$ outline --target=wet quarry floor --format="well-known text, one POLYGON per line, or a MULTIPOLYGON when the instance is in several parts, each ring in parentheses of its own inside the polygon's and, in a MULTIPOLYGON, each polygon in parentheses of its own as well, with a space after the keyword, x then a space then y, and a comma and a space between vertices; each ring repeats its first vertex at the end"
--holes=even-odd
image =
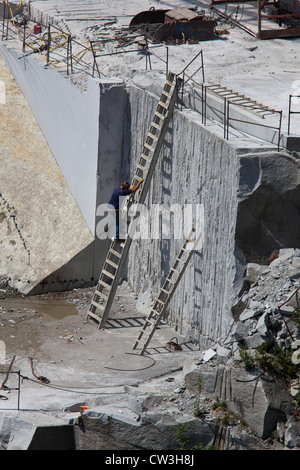
MULTIPOLYGON (((52 411, 57 417, 68 404, 83 401, 92 405, 96 399, 98 405, 108 392, 124 394, 124 386, 143 384, 160 377, 166 387, 166 378, 172 375, 175 381, 171 386, 176 387, 176 377, 178 373, 178 385, 181 385, 183 362, 201 355, 198 348, 190 342, 186 342, 171 328, 163 322, 156 331, 144 355, 140 355, 138 350, 133 350, 133 345, 147 316, 136 308, 137 299, 127 284, 123 283, 118 289, 105 329, 98 329, 98 323, 86 316, 93 293, 93 288, 77 289, 67 292, 53 293, 29 297, 9 295, 0 300, 0 339, 5 345, 5 359, 0 366, 0 386, 5 382, 5 388, 1 390, 0 410, 15 410, 36 411, 52 411), (175 336, 181 346, 181 351, 171 351, 166 344, 175 336), (19 393, 16 374, 5 375, 11 365, 12 372, 20 371, 22 379, 19 393)), ((116 394, 113 398, 105 397, 105 403, 116 400, 116 394)))

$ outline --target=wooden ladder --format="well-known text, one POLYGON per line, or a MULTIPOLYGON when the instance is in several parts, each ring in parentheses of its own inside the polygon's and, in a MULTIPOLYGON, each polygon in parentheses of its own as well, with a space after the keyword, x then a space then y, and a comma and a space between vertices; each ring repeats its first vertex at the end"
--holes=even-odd
POLYGON ((154 302, 153 306, 143 326, 132 349, 136 349, 141 342, 141 348, 140 354, 143 355, 148 345, 152 338, 154 333, 160 322, 175 291, 194 252, 199 240, 199 236, 195 241, 190 238, 195 230, 193 230, 188 238, 186 238, 182 247, 170 271, 161 288, 158 296, 154 302))
MULTIPOLYGON (((138 192, 131 195, 126 198, 126 202, 120 213, 120 218, 125 216, 127 221, 127 213, 130 206, 135 202, 139 204, 143 204, 149 187, 163 141, 170 121, 177 97, 177 93, 182 81, 175 74, 169 73, 157 106, 142 152, 140 159, 135 171, 132 183, 134 187, 141 179, 145 179, 138 192)), ((124 267, 132 240, 132 223, 129 229, 130 236, 127 235, 123 242, 116 241, 112 241, 105 260, 86 318, 91 318, 99 323, 99 328, 104 328, 108 318, 111 307, 124 267)))

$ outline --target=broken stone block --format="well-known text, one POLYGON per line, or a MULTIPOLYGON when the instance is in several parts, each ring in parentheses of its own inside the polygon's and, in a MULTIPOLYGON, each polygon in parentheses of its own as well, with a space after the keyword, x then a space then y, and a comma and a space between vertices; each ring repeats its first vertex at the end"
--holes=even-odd
POLYGON ((218 345, 216 351, 217 355, 220 357, 227 357, 231 354, 231 350, 222 346, 218 345))
POLYGON ((208 349, 208 350, 204 352, 203 359, 204 362, 206 362, 210 360, 210 359, 216 355, 216 351, 215 351, 212 349, 208 349))
POLYGON ((242 341, 247 335, 248 337, 248 331, 249 329, 247 324, 239 322, 234 327, 232 335, 234 339, 238 341, 242 341))
POLYGON ((239 318, 239 321, 243 322, 258 315, 260 313, 253 309, 247 309, 243 311, 239 318))
POLYGON ((288 249, 284 250, 280 250, 279 257, 270 263, 270 266, 271 268, 276 267, 281 264, 281 263, 290 259, 294 254, 294 249, 288 249))
POLYGON ((261 345, 265 343, 265 339, 258 333, 256 333, 252 335, 245 338, 244 339, 246 345, 248 349, 254 349, 261 345))
POLYGON ((264 439, 270 436, 272 432, 276 429, 278 422, 284 420, 287 416, 295 411, 295 405, 284 383, 271 376, 264 374, 262 377, 259 372, 249 373, 236 369, 232 369, 231 378, 231 384, 232 388, 231 395, 231 399, 228 403, 229 408, 238 413, 240 417, 244 419, 247 424, 256 434, 264 439), (256 376, 258 380, 253 380, 256 376))
POLYGON ((294 256, 295 252, 295 249, 293 248, 284 248, 279 250, 279 258, 283 256, 287 257, 284 259, 288 259, 293 256, 294 256))
POLYGON ((82 423, 86 432, 82 433, 78 425, 75 428, 75 437, 76 449, 93 450, 157 450, 180 449, 180 445, 178 442, 176 431, 179 425, 184 423, 186 435, 188 441, 192 448, 201 442, 206 446, 211 446, 214 442, 218 428, 218 424, 208 423, 197 418, 182 417, 178 417, 173 413, 156 413, 148 412, 146 416, 142 416, 138 422, 127 418, 117 417, 101 412, 97 413, 87 413, 82 415, 82 423))
POLYGON ((258 263, 248 263, 247 266, 246 276, 246 280, 250 281, 252 283, 256 282, 262 273, 267 267, 267 266, 256 264, 258 263))
POLYGON ((269 317, 267 313, 264 313, 259 319, 256 326, 256 331, 262 336, 267 336, 269 333, 269 317))
POLYGON ((251 300, 250 303, 250 309, 255 310, 259 310, 258 314, 259 313, 263 313, 262 312, 264 308, 263 304, 259 301, 255 300, 251 300))
POLYGON ((295 310, 296 309, 292 306, 286 305, 280 307, 280 310, 283 315, 293 315, 295 310))

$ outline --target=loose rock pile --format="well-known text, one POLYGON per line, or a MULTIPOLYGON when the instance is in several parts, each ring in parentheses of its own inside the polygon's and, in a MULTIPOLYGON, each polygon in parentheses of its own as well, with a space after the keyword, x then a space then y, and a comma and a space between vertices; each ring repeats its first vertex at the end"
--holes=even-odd
POLYGON ((275 343, 284 348, 299 347, 299 343, 294 341, 298 336, 298 329, 295 323, 295 314, 299 306, 300 284, 300 249, 286 249, 280 251, 278 257, 267 266, 262 266, 255 264, 248 264, 246 277, 248 281, 252 282, 250 289, 241 299, 239 316, 232 333, 232 338, 239 346, 243 345, 248 349, 252 349, 264 344, 270 345, 275 343))
MULTIPOLYGON (((202 446, 224 450, 300 450, 300 367, 298 373, 297 366, 300 362, 300 340, 297 322, 298 293, 300 293, 300 249, 280 250, 277 258, 267 266, 252 264, 247 265, 246 279, 251 288, 244 293, 234 314, 236 322, 230 336, 224 343, 211 348, 183 364, 183 372, 180 380, 170 377, 165 380, 174 385, 168 393, 159 383, 156 392, 145 392, 142 387, 127 389, 126 405, 138 416, 133 424, 124 419, 93 410, 92 414, 87 411, 82 417, 82 426, 90 432, 92 427, 98 442, 103 440, 102 446, 107 445, 104 424, 110 427, 111 448, 134 448, 179 449, 183 439, 190 449, 196 449, 202 446), (268 357, 272 357, 272 348, 277 347, 284 351, 293 351, 292 358, 296 373, 294 378, 278 374, 276 369, 254 367, 247 370, 241 351, 247 351, 250 356, 258 353, 258 346, 267 352, 268 357), (157 440, 157 430, 165 438, 157 440)), ((84 440, 85 433, 76 433, 78 447, 88 445, 84 440)), ((155 391, 155 380, 151 385, 155 391)))

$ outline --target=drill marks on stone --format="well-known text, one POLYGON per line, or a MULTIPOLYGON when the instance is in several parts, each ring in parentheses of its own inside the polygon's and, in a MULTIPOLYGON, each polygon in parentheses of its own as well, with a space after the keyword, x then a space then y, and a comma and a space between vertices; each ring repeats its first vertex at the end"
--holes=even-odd
MULTIPOLYGON (((28 257, 28 263, 30 266, 30 250, 27 245, 27 243, 20 229, 17 221, 16 214, 14 213, 7 200, 3 195, 4 194, 0 193, 0 205, 6 209, 10 218, 11 218, 16 229, 18 233, 18 235, 27 253, 28 257)), ((4 221, 5 217, 5 213, 1 211, 0 216, 0 222, 4 221)))

